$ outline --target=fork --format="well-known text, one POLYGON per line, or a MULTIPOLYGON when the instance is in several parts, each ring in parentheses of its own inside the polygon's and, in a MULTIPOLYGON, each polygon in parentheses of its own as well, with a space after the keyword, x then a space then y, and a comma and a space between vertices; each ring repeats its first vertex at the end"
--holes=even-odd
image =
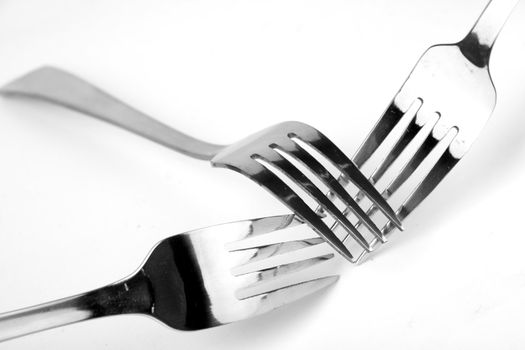
POLYGON ((369 252, 373 249, 370 242, 348 219, 342 212, 349 210, 355 214, 375 238, 382 239, 381 231, 337 180, 338 175, 351 182, 375 204, 397 227, 401 228, 401 224, 387 202, 345 154, 330 140, 315 128, 300 122, 286 122, 270 127, 229 146, 211 144, 184 134, 140 112, 82 79, 60 69, 52 67, 42 67, 19 78, 2 88, 1 93, 11 95, 20 95, 41 99, 61 105, 116 125, 194 158, 211 161, 213 166, 227 168, 241 173, 268 190, 351 262, 355 262, 362 249, 369 252), (344 228, 345 235, 341 240, 314 209, 305 202, 312 197, 316 205, 322 209, 344 228), (333 201, 312 181, 319 181, 344 204, 346 210, 340 210, 333 201), (358 247, 351 253, 348 237, 353 238, 358 247), (333 175, 322 162, 335 166, 337 174, 333 175))
POLYGON ((339 277, 332 272, 338 261, 332 249, 310 230, 305 234, 304 226, 293 214, 234 222, 183 233, 167 238, 156 245, 143 265, 132 275, 118 282, 87 293, 7 313, 0 314, 0 342, 42 331, 100 317, 125 314, 140 314, 152 317, 175 329, 188 331, 214 327, 262 314, 316 292, 334 283, 339 277), (283 236, 273 234, 281 230, 294 231, 296 240, 282 241, 283 236))
MULTIPOLYGON (((402 168, 382 192, 382 196, 388 200, 424 164, 430 169, 396 212, 398 218, 402 221, 425 199, 454 167, 470 148, 494 110, 496 102, 496 91, 489 72, 489 59, 494 44, 507 19, 519 0, 492 0, 487 5, 472 29, 464 39, 455 44, 443 44, 430 47, 422 56, 393 100, 353 157, 353 161, 361 170, 369 158, 386 154, 379 163, 369 178, 370 183, 375 184, 383 177, 396 161, 401 161, 402 168), (401 155, 407 156, 408 160, 403 163, 401 155), (384 142, 387 149, 379 149, 384 142)), ((388 221, 382 229, 382 240, 375 238, 371 246, 385 242, 388 235, 396 228, 388 221)), ((375 209, 372 205, 367 211, 368 216, 373 216, 375 209)), ((362 196, 358 194, 355 201, 360 202, 362 196)), ((368 254, 363 251, 358 261, 368 254)))

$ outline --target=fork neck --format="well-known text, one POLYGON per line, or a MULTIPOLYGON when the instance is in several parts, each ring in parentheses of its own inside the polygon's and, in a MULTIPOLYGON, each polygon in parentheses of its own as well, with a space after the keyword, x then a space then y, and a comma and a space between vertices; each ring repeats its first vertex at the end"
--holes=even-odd
POLYGON ((148 278, 141 272, 125 280, 87 293, 7 313, 0 314, 0 342, 42 331, 99 317, 122 314, 136 313, 151 314, 152 304, 148 278))
POLYGON ((465 56, 475 65, 481 68, 488 66, 489 61, 492 48, 500 32, 507 20, 509 16, 519 0, 491 0, 487 5, 471 30, 464 39, 459 42, 458 45, 465 56))

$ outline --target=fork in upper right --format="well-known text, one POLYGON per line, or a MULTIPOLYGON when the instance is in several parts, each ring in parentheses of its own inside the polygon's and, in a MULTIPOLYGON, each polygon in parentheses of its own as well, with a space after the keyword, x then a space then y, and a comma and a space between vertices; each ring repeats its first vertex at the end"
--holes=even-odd
MULTIPOLYGON (((370 177, 372 183, 377 183, 401 154, 408 155, 409 160, 381 194, 386 199, 390 198, 409 178, 425 160, 432 168, 396 212, 400 220, 404 220, 434 189, 464 155, 468 150, 494 110, 496 99, 496 92, 489 71, 489 60, 492 48, 503 25, 519 0, 492 0, 488 4, 472 29, 465 38, 456 44, 437 45, 431 47, 424 53, 406 81, 353 158, 353 162, 361 169, 387 138, 395 128, 401 134, 370 177), (416 150, 410 151, 408 145, 417 145, 416 150)), ((391 223, 387 223, 382 230, 384 238, 395 228, 391 223)), ((375 209, 372 205, 367 214, 372 215, 375 209)), ((381 242, 375 238, 375 243, 381 242)))

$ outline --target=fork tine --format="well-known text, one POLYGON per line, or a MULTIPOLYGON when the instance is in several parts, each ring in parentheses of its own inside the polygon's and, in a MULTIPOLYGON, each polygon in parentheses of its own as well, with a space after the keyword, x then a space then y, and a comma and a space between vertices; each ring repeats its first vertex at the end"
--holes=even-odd
MULTIPOLYGON (((257 263, 266 259, 274 257, 281 257, 285 254, 291 255, 297 252, 305 253, 304 249, 312 247, 316 247, 327 242, 320 237, 315 237, 317 238, 310 239, 290 241, 279 243, 270 244, 265 246, 261 246, 249 249, 235 250, 227 250, 230 252, 245 252, 246 260, 242 263, 234 268, 234 270, 245 269, 246 265, 257 263)), ((314 250, 312 254, 316 252, 315 248, 314 250)), ((325 254, 325 252, 317 254, 325 254)), ((326 248, 330 251, 331 248, 326 248)))
MULTIPOLYGON (((405 202, 397 211, 397 215, 402 221, 426 198, 456 164, 460 160, 450 154, 450 143, 454 140, 450 140, 449 145, 429 172, 418 186, 414 190, 410 196, 405 202)), ((384 198, 388 198, 396 192, 440 142, 433 136, 432 130, 411 160, 406 165, 398 177, 394 179, 387 189, 383 193, 384 198)), ((382 228, 382 234, 384 238, 396 228, 390 221, 382 228)), ((367 252, 363 252, 355 259, 356 263, 360 263, 367 254, 367 252)), ((368 215, 373 216, 377 209, 373 206, 366 211, 368 215)), ((372 248, 377 243, 377 239, 370 242, 372 248)), ((359 223, 355 226, 359 227, 359 223)))
MULTIPOLYGON (((382 194, 383 198, 388 199, 402 186, 421 164, 438 144, 440 141, 433 137, 431 130, 420 147, 409 161, 403 168, 399 174, 395 177, 382 194)), ((375 206, 371 206, 366 213, 371 217, 377 212, 377 208, 375 206)), ((384 229, 382 235, 384 238, 384 229)), ((399 218, 399 213, 397 213, 397 214, 399 218)))
MULTIPOLYGON (((374 171, 369 180, 372 184, 376 184, 383 176, 390 167, 398 158, 401 154, 417 135, 420 132, 424 125, 419 125, 416 120, 416 117, 414 117, 407 126, 403 133, 389 153, 374 171)), ((356 196, 356 201, 360 202, 364 198, 365 194, 360 191, 356 196)), ((372 212, 369 208, 366 215, 370 216, 374 214, 377 210, 374 206, 372 212)), ((382 193, 382 194, 384 198, 384 193, 382 193)))
POLYGON ((350 208, 353 212, 377 238, 381 238, 381 231, 371 219, 357 203, 352 197, 342 186, 321 163, 299 145, 292 141, 284 145, 279 144, 281 150, 292 157, 311 170, 311 172, 325 184, 331 193, 335 193, 343 202, 346 206, 350 208))
MULTIPOLYGON (((236 166, 228 165, 229 168, 239 172, 250 178, 270 192, 305 222, 318 234, 326 240, 331 246, 348 260, 353 263, 354 258, 348 249, 314 211, 282 180, 265 167, 255 160, 248 165, 244 164, 239 164, 236 166)), ((219 166, 227 166, 225 165, 216 165, 219 166)))
POLYGON ((404 115, 404 112, 392 100, 392 102, 372 130, 358 150, 353 159, 357 167, 362 167, 365 162, 369 159, 394 128, 404 115))
POLYGON ((414 172, 421 164, 438 144, 439 140, 434 137, 431 132, 430 132, 420 147, 414 155, 410 160, 403 168, 399 175, 391 182, 387 188, 383 193, 383 197, 387 198, 391 197, 405 182, 414 172))
POLYGON ((335 283, 340 277, 335 275, 308 280, 275 288, 255 290, 257 288, 244 288, 237 291, 236 295, 238 299, 243 300, 250 298, 257 297, 262 300, 266 300, 267 304, 266 307, 262 307, 257 313, 262 313, 300 299, 306 296, 323 289, 335 283))
POLYGON ((247 242, 247 238, 263 235, 276 231, 290 228, 295 227, 303 223, 297 216, 293 214, 287 215, 280 215, 269 217, 264 217, 257 219, 251 221, 251 226, 244 237, 243 236, 242 241, 247 242))
MULTIPOLYGON (((458 163, 459 159, 453 156, 450 150, 450 145, 441 156, 425 178, 423 180, 399 209, 398 212, 399 217, 403 220, 425 199, 453 168, 458 163)), ((383 230, 383 234, 388 234, 393 228, 387 224, 383 230)))
POLYGON ((291 252, 303 248, 315 245, 326 242, 320 237, 316 237, 314 238, 297 240, 285 241, 277 243, 252 245, 248 247, 237 247, 233 249, 228 249, 229 252, 244 251, 251 250, 255 250, 255 254, 250 260, 255 261, 262 259, 272 256, 291 252))
POLYGON ((370 178, 371 183, 374 184, 378 182, 382 177, 385 173, 415 137, 419 132, 422 129, 423 125, 418 125, 415 116, 410 122, 400 138, 389 153, 374 172, 370 178))
POLYGON ((370 251, 370 248, 367 241, 341 211, 337 208, 333 202, 326 197, 326 195, 299 170, 289 161, 277 152, 272 152, 262 159, 277 168, 291 180, 297 184, 321 205, 322 208, 340 222, 341 225, 347 230, 363 249, 370 251))
POLYGON ((266 269, 262 269, 256 273, 255 277, 259 281, 263 281, 272 278, 280 278, 285 276, 289 274, 296 273, 326 262, 335 257, 334 253, 330 253, 332 254, 328 254, 308 259, 280 265, 274 267, 270 267, 266 269))
POLYGON ((369 198, 398 228, 402 229, 401 221, 396 216, 396 214, 387 202, 376 189, 361 172, 355 164, 331 141, 326 137, 320 133, 318 133, 319 138, 316 140, 305 140, 299 137, 302 141, 310 145, 316 149, 322 154, 338 168, 346 179, 355 184, 362 192, 366 193, 369 198))
POLYGON ((255 262, 250 261, 246 264, 240 265, 232 269, 232 273, 235 277, 252 273, 256 273, 256 280, 260 280, 264 278, 275 277, 280 274, 295 272, 303 269, 331 259, 335 256, 333 252, 328 250, 330 249, 326 243, 324 249, 315 248, 317 249, 310 248, 300 253, 309 257, 298 257, 298 254, 288 254, 285 256, 275 256, 255 262))

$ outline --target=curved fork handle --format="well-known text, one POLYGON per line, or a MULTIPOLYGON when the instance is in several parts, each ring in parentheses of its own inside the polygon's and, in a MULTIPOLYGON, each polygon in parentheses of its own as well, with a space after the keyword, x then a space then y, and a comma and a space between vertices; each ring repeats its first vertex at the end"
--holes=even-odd
POLYGON ((106 316, 130 313, 150 314, 152 305, 147 278, 140 274, 125 281, 110 285, 94 291, 79 295, 7 313, 0 314, 0 342, 20 337, 42 331, 91 319, 106 316))
POLYGON ((44 100, 69 108, 113 124, 194 158, 205 160, 209 160, 224 147, 199 140, 178 131, 142 113, 91 84, 65 71, 52 67, 42 67, 27 74, 15 80, 2 88, 1 93, 11 95, 17 95, 44 100))
POLYGON ((459 45, 466 57, 470 59, 477 67, 487 67, 492 48, 500 32, 519 0, 491 0, 487 5, 471 30, 463 40, 459 44, 459 45))

